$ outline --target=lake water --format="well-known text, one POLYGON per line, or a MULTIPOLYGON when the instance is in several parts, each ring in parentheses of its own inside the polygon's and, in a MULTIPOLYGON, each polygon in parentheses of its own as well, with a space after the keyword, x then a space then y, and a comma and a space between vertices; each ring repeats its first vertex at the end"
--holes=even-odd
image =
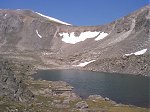
POLYGON ((129 104, 138 106, 143 107, 149 107, 149 103, 150 99, 149 94, 150 96, 150 87, 149 85, 150 81, 150 77, 138 76, 131 75, 117 74, 103 73, 86 71, 72 70, 40 70, 42 71, 37 71, 37 73, 33 75, 33 76, 35 80, 39 79, 46 80, 55 81, 59 81, 59 80, 67 82, 72 86, 74 87, 74 91, 80 96, 83 98, 87 98, 89 95, 93 95, 95 94, 100 95, 104 97, 107 97, 117 102, 118 103, 129 104))

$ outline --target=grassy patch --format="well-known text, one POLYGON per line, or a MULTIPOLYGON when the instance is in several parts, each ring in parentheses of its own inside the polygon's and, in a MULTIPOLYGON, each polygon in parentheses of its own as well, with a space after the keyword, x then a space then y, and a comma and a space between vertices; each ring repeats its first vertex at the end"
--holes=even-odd
MULTIPOLYGON (((109 110, 109 112, 148 112, 148 109, 135 107, 122 106, 120 107, 111 107, 109 110)), ((149 111, 150 111, 150 110, 149 109, 149 111)))

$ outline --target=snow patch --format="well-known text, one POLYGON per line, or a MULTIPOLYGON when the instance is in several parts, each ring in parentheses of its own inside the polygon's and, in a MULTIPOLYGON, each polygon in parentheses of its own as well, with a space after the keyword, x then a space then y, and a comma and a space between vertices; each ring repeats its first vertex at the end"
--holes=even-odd
POLYGON ((102 32, 102 34, 101 32, 97 38, 95 38, 96 41, 100 40, 104 38, 108 35, 108 33, 102 32))
POLYGON ((63 36, 62 41, 66 43, 75 44, 79 42, 83 41, 89 38, 96 38, 94 37, 99 36, 95 39, 96 41, 102 39, 108 35, 107 33, 102 32, 102 33, 95 31, 96 32, 87 31, 85 32, 83 32, 79 35, 81 36, 75 36, 75 33, 73 32, 69 33, 71 34, 67 33, 59 33, 60 36, 63 36))
POLYGON ((59 33, 60 36, 63 36, 62 41, 66 43, 75 44, 79 42, 83 41, 89 38, 93 38, 99 34, 99 32, 94 32, 86 31, 88 32, 83 32, 79 35, 81 36, 75 36, 75 33, 73 32, 69 34, 70 33, 59 33))
POLYGON ((141 55, 145 53, 146 53, 147 49, 143 49, 143 50, 138 51, 134 53, 126 54, 124 55, 129 56, 134 54, 135 55, 141 55))
POLYGON ((38 32, 38 30, 36 30, 36 32, 39 38, 43 38, 42 37, 38 32))
POLYGON ((71 25, 71 24, 61 21, 52 17, 47 16, 37 12, 36 13, 41 16, 49 19, 49 20, 57 22, 63 24, 67 25, 71 25))
POLYGON ((84 62, 77 65, 75 66, 82 67, 83 67, 90 63, 95 61, 96 60, 92 60, 88 62, 84 62))

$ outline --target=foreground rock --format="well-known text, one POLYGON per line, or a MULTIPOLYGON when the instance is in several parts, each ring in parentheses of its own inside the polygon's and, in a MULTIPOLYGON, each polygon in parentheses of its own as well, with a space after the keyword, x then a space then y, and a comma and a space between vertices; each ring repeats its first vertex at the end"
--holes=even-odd
POLYGON ((88 104, 84 101, 80 101, 82 102, 78 102, 76 105, 76 108, 81 109, 83 109, 88 108, 88 104))
MULTIPOLYGON (((4 97, 6 96, 12 100, 23 102, 25 102, 30 100, 35 96, 27 89, 27 85, 24 83, 23 76, 24 78, 27 76, 24 76, 29 69, 29 66, 21 65, 20 64, 21 68, 21 71, 16 69, 17 70, 14 70, 16 65, 14 64, 13 66, 12 63, 10 61, 3 59, 5 58, 0 57, 0 97, 4 97)), ((19 66, 18 64, 17 66, 19 66)))
POLYGON ((91 100, 95 100, 104 99, 102 96, 98 95, 91 95, 87 98, 91 100))

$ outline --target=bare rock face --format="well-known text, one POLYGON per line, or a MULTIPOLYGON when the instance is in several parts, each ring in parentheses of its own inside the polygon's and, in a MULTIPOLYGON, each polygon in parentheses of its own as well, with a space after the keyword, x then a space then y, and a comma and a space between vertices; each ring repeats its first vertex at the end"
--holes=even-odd
MULTIPOLYGON (((35 12, 28 10, 0 10, 0 54, 1 54, 9 58, 23 60, 28 61, 33 64, 38 68, 51 68, 55 67, 62 68, 74 68, 81 63, 88 62, 92 60, 114 59, 115 58, 123 57, 127 54, 130 54, 141 50, 146 49, 145 54, 149 55, 150 51, 149 23, 150 21, 149 5, 148 5, 135 12, 130 14, 111 23, 105 25, 97 26, 77 26, 65 24, 54 20, 50 17, 47 17, 35 12), (71 43, 70 41, 77 41, 71 43), (95 32, 98 32, 95 36, 95 32), (88 35, 84 37, 83 35, 88 35), (69 40, 64 40, 67 38, 69 40), (89 34, 85 34, 88 32, 89 34)), ((106 70, 106 68, 99 67, 98 62, 94 69, 101 71, 105 71, 112 72, 114 69, 109 68, 112 70, 106 70)), ((134 74, 139 73, 132 65, 128 73, 134 74)), ((115 63, 115 72, 123 73, 122 72, 115 63)))
POLYGON ((26 85, 24 84, 22 79, 18 77, 14 76, 16 75, 13 70, 12 67, 12 63, 2 58, 0 60, 0 97, 7 97, 11 99, 12 100, 18 101, 25 102, 32 98, 33 96, 33 94, 28 90, 26 85))
POLYGON ((5 31, 6 34, 16 33, 20 31, 23 25, 23 21, 21 19, 18 15, 9 14, 5 14, 5 18, 4 16, 2 22, 1 27, 2 29, 0 30, 5 31))

